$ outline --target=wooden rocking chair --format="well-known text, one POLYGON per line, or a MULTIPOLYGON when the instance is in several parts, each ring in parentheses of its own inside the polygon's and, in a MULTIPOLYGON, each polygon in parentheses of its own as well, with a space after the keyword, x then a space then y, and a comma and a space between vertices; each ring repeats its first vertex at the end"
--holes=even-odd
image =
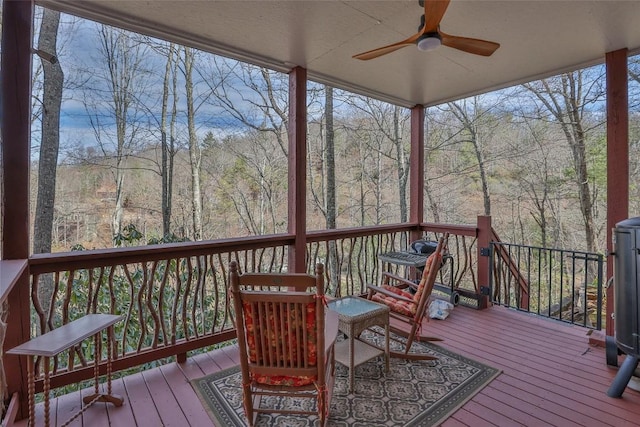
POLYGON ((422 336, 420 335, 422 324, 434 286, 437 274, 442 264, 448 234, 444 234, 440 239, 435 250, 426 261, 420 282, 416 286, 414 282, 388 272, 383 272, 383 281, 382 286, 368 285, 368 292, 367 299, 387 305, 390 309, 390 330, 396 334, 406 338, 406 343, 402 342, 405 348, 403 352, 391 352, 391 357, 400 357, 409 359, 432 360, 437 358, 424 354, 408 353, 414 340, 423 341, 441 341, 441 338, 422 336))
POLYGON ((338 318, 336 313, 326 309, 322 264, 316 265, 316 276, 301 274, 271 274, 267 273, 239 274, 237 262, 230 263, 230 280, 232 288, 243 384, 243 402, 248 425, 253 426, 259 413, 268 412, 291 414, 318 414, 320 427, 326 425, 335 377, 335 362, 334 345, 338 330, 338 318), (259 406, 262 396, 289 397, 314 400, 316 405, 301 405, 295 408, 264 408, 259 406), (308 292, 308 288, 315 288, 315 292, 308 292))

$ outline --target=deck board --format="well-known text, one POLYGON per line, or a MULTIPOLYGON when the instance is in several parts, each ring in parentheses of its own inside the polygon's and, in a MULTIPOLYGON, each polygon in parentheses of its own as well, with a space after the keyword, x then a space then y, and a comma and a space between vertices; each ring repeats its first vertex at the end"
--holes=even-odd
POLYGON ((476 403, 501 414, 508 419, 520 424, 527 426, 532 426, 543 427, 552 426, 553 424, 542 420, 539 418, 523 410, 517 406, 515 407, 511 406, 505 402, 506 399, 500 399, 499 396, 491 395, 481 391, 472 400, 476 403))
MULTIPOLYGON (((81 421, 83 426, 100 427, 109 427, 110 423, 109 418, 104 416, 104 414, 107 409, 106 403, 102 402, 95 402, 82 414, 81 421)), ((85 396, 89 396, 94 394, 95 390, 93 387, 87 388, 80 391, 80 404, 82 404, 82 398, 85 396)))
MULTIPOLYGON (((105 405, 110 425, 117 426, 136 425, 134 424, 130 424, 134 418, 132 406, 130 399, 126 392, 125 384, 123 378, 112 380, 112 393, 123 397, 124 401, 123 405, 120 407, 115 407, 111 405, 105 405)), ((103 390, 106 391, 106 385, 103 384, 103 390)))
MULTIPOLYGON (((182 370, 178 364, 169 364, 160 368, 167 382, 172 385, 173 393, 176 398, 177 402, 186 418, 188 424, 195 427, 210 424, 210 419, 206 411, 203 407, 192 386, 182 370)), ((194 379, 204 376, 199 373, 194 379)))
POLYGON ((483 362, 501 368, 504 373, 493 384, 499 381, 515 384, 515 390, 520 390, 521 410, 525 410, 532 397, 539 397, 545 407, 555 408, 560 416, 570 412, 574 422, 583 425, 606 425, 629 422, 640 425, 640 394, 627 389, 622 399, 609 399, 605 394, 616 371, 605 366, 604 349, 589 347, 586 329, 544 319, 540 319, 499 307, 494 308, 480 312, 455 309, 451 317, 444 322, 432 321, 424 325, 424 334, 446 338, 440 345, 483 362), (526 332, 524 340, 519 337, 526 332))
POLYGON ((180 404, 174 404, 181 401, 180 395, 175 395, 173 389, 180 388, 180 384, 169 384, 166 380, 161 369, 154 369, 143 372, 144 379, 162 421, 162 425, 168 427, 182 427, 190 424, 189 423, 183 412, 180 404))
MULTIPOLYGON (((51 420, 56 420, 56 425, 61 425, 71 418, 82 407, 81 394, 78 390, 78 392, 67 394, 59 397, 53 401, 52 399, 51 410, 51 420), (53 412, 55 407, 55 412, 53 412)), ((82 427, 82 415, 75 418, 71 423, 67 424, 71 427, 82 427)))
MULTIPOLYGON (((424 325, 423 333, 444 338, 438 345, 481 362, 501 369, 502 373, 444 423, 445 427, 519 426, 640 426, 640 393, 627 388, 620 399, 608 398, 606 392, 617 371, 606 366, 604 349, 590 346, 586 329, 517 312, 499 306, 480 311, 457 306, 446 321, 432 320, 424 325)), ((114 380, 114 393, 123 395, 125 402, 119 409, 108 405, 95 406, 83 414, 76 426, 140 426, 173 425, 205 426, 213 425, 190 384, 191 380, 238 365, 238 347, 231 346, 190 357, 182 364, 172 363, 162 367, 114 380)), ((79 408, 81 392, 63 396, 52 401, 52 420, 66 418, 71 411, 79 408)), ((43 415, 40 404, 37 413, 43 415)), ((18 425, 27 425, 23 420, 18 425)))
POLYGON ((129 399, 129 403, 132 410, 135 421, 134 425, 142 427, 149 426, 149 427, 162 425, 162 420, 155 405, 149 389, 148 389, 142 373, 138 373, 124 378, 125 389, 129 399))
POLYGON ((481 414, 475 413, 467 409, 465 404, 465 406, 457 411, 453 416, 454 419, 459 421, 466 425, 473 427, 492 427, 497 425, 490 422, 484 419, 481 414))
POLYGON ((487 397, 493 401, 496 401, 509 406, 514 410, 531 416, 538 420, 528 425, 550 425, 555 426, 560 425, 568 427, 580 427, 581 424, 571 421, 563 416, 562 413, 558 414, 550 411, 541 411, 540 406, 535 403, 542 399, 533 399, 520 390, 513 388, 511 390, 505 389, 504 384, 496 380, 489 384, 486 389, 481 392, 482 395, 487 397))

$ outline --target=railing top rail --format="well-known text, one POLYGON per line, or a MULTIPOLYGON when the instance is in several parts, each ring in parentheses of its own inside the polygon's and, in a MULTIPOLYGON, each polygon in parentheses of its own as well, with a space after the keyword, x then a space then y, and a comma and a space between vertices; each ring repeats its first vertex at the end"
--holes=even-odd
POLYGON ((477 227, 473 225, 444 224, 436 223, 426 223, 402 223, 372 226, 362 227, 357 227, 329 230, 319 230, 307 232, 307 242, 317 242, 329 239, 358 237, 390 232, 395 232, 416 231, 420 230, 436 232, 448 232, 453 235, 477 236, 477 227))
POLYGON ((491 242, 493 245, 508 246, 522 248, 526 248, 535 250, 548 251, 553 251, 557 252, 579 254, 577 255, 594 256, 599 258, 603 258, 603 254, 594 252, 590 252, 570 249, 552 248, 520 244, 511 243, 499 241, 493 241, 491 242))
MULTIPOLYGON (((265 236, 254 236, 195 242, 185 242, 143 246, 42 254, 35 254, 30 257, 28 262, 32 274, 41 274, 59 271, 62 265, 66 269, 75 269, 117 265, 135 262, 153 261, 171 258, 195 256, 205 254, 226 253, 241 250, 255 249, 293 244, 296 237, 292 234, 276 234, 265 236)), ((308 231, 307 236, 307 242, 317 242, 329 239, 342 238, 352 238, 392 232, 404 232, 421 230, 436 232, 448 232, 456 235, 477 236, 477 228, 472 225, 440 224, 432 223, 405 223, 329 230, 308 231)))
POLYGON ((227 253, 237 251, 289 245, 294 242, 294 234, 278 234, 277 235, 244 237, 211 241, 170 243, 135 247, 115 248, 46 254, 35 254, 30 257, 29 264, 31 274, 39 274, 60 271, 61 266, 68 270, 125 264, 136 262, 151 261, 208 254, 227 253))
POLYGON ((447 232, 451 235, 473 236, 473 237, 477 236, 478 229, 476 225, 445 224, 439 223, 430 223, 426 222, 420 224, 420 228, 425 231, 438 232, 442 233, 447 232))
POLYGON ((334 239, 340 238, 338 239, 357 237, 393 232, 400 232, 418 230, 420 226, 416 223, 407 223, 403 224, 394 224, 360 227, 344 228, 340 229, 311 231, 307 232, 307 241, 308 243, 334 239))

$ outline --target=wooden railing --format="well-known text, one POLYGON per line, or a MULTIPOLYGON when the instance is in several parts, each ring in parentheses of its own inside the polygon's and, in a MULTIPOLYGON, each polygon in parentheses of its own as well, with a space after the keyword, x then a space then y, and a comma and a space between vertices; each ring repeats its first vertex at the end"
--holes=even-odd
MULTIPOLYGON (((334 296, 356 295, 366 293, 366 284, 379 283, 382 270, 378 257, 380 253, 408 250, 410 242, 415 239, 416 227, 394 225, 388 226, 312 232, 307 235, 307 266, 309 274, 317 261, 325 264, 326 280, 328 292, 334 296)), ((476 273, 477 258, 476 241, 476 226, 449 225, 424 223, 416 229, 421 238, 437 240, 442 233, 446 232, 450 233, 448 249, 454 260, 453 281, 455 288, 463 293, 463 298, 480 295, 476 273)), ((407 276, 412 274, 407 268, 396 267, 394 272, 407 276)), ((448 283, 449 277, 441 280, 448 283)), ((442 274, 451 274, 447 270, 442 274)))
MULTIPOLYGON (((112 367, 116 371, 175 355, 185 355, 188 351, 221 343, 235 337, 227 280, 227 267, 231 260, 236 260, 244 271, 281 271, 286 268, 287 249, 293 240, 291 235, 280 235, 209 242, 168 244, 164 245, 58 254, 36 255, 30 261, 31 279, 31 296, 33 307, 31 335, 35 336, 68 323, 88 313, 110 313, 122 315, 124 320, 115 325, 114 347, 117 355, 112 367), (41 292, 41 286, 50 286, 51 293, 41 292)), ((75 348, 66 358, 57 358, 54 362, 51 385, 55 387, 79 381, 92 375, 88 355, 92 354, 92 348, 75 348)))
MULTIPOLYGON (((117 351, 112 370, 118 371, 172 356, 184 359, 188 351, 219 345, 236 337, 227 282, 229 261, 236 260, 243 271, 286 272, 289 248, 295 241, 295 235, 279 235, 190 243, 179 243, 126 248, 34 255, 29 261, 32 309, 30 333, 23 341, 70 322, 88 313, 109 313, 123 315, 123 320, 116 327, 113 345, 117 351)), ((388 251, 407 250, 410 240, 423 235, 434 238, 446 231, 450 233, 449 249, 455 260, 455 284, 473 294, 479 293, 474 271, 479 260, 475 253, 477 227, 426 224, 394 225, 312 232, 307 234, 307 271, 318 261, 327 264, 327 285, 331 293, 340 296, 364 293, 367 284, 379 282, 381 270, 377 255, 388 251)), ((93 375, 91 343, 55 360, 51 381, 51 387, 59 387, 89 378, 93 375)), ((42 390, 41 370, 36 370, 39 379, 36 383, 36 390, 42 390)))
POLYGON ((416 230, 416 226, 400 225, 384 226, 310 232, 307 236, 307 271, 312 274, 315 263, 320 262, 325 263, 326 285, 327 293, 337 297, 362 294, 366 292, 366 284, 375 283, 382 277, 377 256, 380 253, 406 249, 408 244, 410 232, 416 230))
MULTIPOLYGON (((477 308, 483 308, 482 294, 478 276, 478 264, 484 260, 478 257, 478 227, 474 226, 447 224, 430 224, 426 223, 422 225, 422 230, 426 233, 434 233, 435 237, 445 232, 449 232, 449 238, 447 247, 454 260, 453 285, 455 290, 460 296, 460 303, 477 308)), ((443 283, 449 283, 445 277, 440 280, 443 283)))

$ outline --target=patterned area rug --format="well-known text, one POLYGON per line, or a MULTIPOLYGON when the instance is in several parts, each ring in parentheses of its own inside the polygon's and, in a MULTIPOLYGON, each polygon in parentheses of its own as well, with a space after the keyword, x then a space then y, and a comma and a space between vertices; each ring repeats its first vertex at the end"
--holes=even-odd
MULTIPOLYGON (((416 426, 425 427, 438 425, 459 408, 498 375, 500 371, 431 344, 415 343, 410 352, 434 354, 439 359, 432 361, 412 361, 396 358, 390 358, 390 371, 386 373, 384 367, 384 357, 378 357, 355 368, 355 393, 348 393, 348 369, 336 362, 336 382, 333 394, 328 425, 334 427, 416 426)), ((217 426, 246 426, 242 402, 240 367, 235 367, 191 382, 217 426)), ((317 417, 273 414, 259 414, 256 426, 267 427, 305 427, 318 426, 317 417)), ((271 402, 263 398, 264 405, 308 405, 307 401, 281 398, 271 402)), ((375 334, 368 334, 365 339, 375 341, 381 339, 375 334)))

